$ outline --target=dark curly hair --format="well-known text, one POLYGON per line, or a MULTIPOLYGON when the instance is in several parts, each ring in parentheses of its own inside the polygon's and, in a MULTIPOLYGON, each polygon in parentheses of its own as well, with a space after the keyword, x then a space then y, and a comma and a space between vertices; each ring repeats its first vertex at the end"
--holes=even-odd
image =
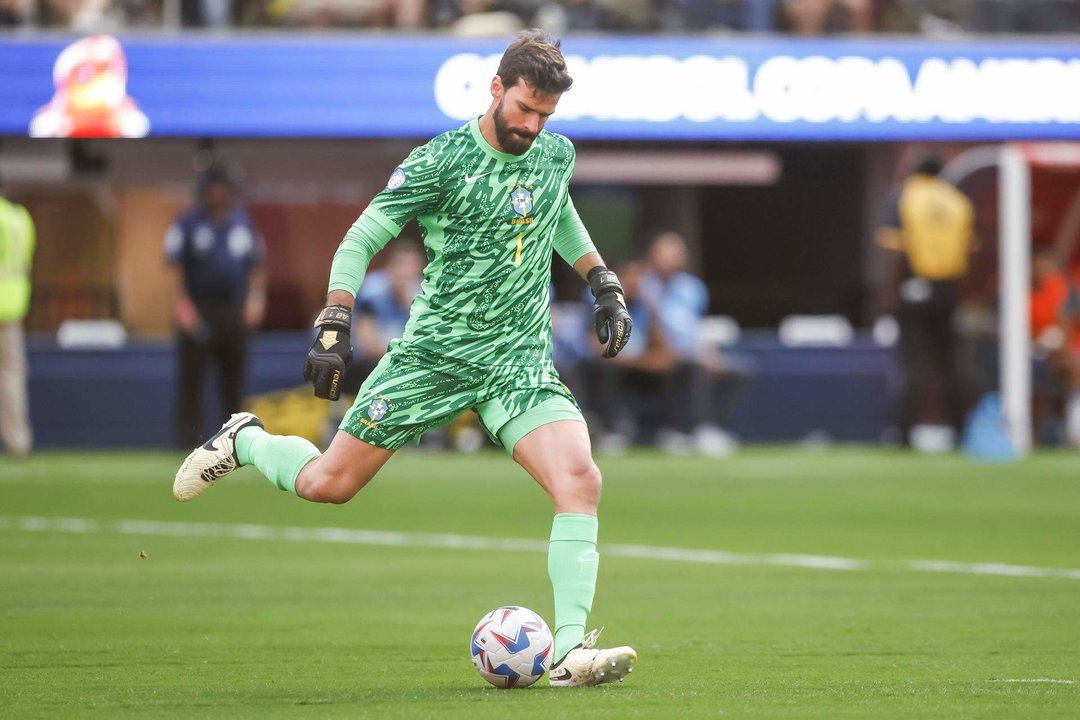
POLYGON ((527 85, 535 91, 551 94, 560 94, 570 89, 573 81, 567 71, 566 65, 560 49, 561 40, 538 29, 522 31, 504 52, 497 73, 506 89, 515 86, 519 79, 524 79, 527 85))

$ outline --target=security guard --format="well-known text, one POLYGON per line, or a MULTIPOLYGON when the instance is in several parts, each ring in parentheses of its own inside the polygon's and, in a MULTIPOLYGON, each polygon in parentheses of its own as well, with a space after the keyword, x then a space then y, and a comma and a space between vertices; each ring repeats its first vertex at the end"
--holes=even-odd
POLYGON ((196 206, 181 215, 168 230, 165 240, 165 255, 178 296, 174 310, 177 334, 177 442, 184 447, 197 443, 202 425, 203 385, 207 366, 213 364, 218 369, 219 413, 223 419, 240 410, 246 375, 250 333, 262 323, 265 303, 264 241, 240 202, 238 181, 235 170, 219 162, 203 171, 199 178, 196 206))
POLYGON ((966 196, 939 176, 942 166, 937 157, 926 157, 905 181, 897 199, 888 206, 885 221, 876 234, 877 245, 897 253, 892 282, 888 283, 884 309, 896 312, 900 330, 899 357, 904 375, 897 411, 897 423, 903 445, 910 445, 912 428, 916 423, 928 383, 927 371, 935 372, 940 379, 945 411, 959 438, 970 401, 970 396, 958 351, 958 339, 954 329, 954 316, 959 302, 961 284, 968 271, 970 254, 974 251, 974 208, 966 196))

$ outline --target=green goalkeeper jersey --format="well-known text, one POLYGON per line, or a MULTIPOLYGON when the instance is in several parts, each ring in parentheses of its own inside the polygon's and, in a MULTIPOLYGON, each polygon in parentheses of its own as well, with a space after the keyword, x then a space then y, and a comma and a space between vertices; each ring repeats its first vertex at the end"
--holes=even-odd
POLYGON ((550 278, 553 248, 569 265, 595 249, 574 208, 568 190, 576 156, 571 141, 560 135, 542 130, 524 156, 514 156, 495 150, 482 136, 477 118, 459 128, 442 134, 414 150, 392 174, 386 188, 377 195, 356 224, 370 218, 391 236, 396 236, 408 220, 416 217, 428 257, 420 292, 414 299, 403 335, 404 342, 478 365, 551 366, 550 278))

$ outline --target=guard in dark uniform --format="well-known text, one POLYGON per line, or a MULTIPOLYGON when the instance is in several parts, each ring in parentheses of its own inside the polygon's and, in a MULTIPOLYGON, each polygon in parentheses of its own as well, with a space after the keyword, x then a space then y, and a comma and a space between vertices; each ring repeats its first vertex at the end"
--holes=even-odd
POLYGON ((202 401, 205 370, 212 361, 218 369, 221 421, 240 409, 246 371, 249 333, 263 321, 265 302, 264 241, 239 203, 237 180, 225 167, 213 166, 200 175, 196 206, 180 216, 167 232, 165 242, 166 262, 176 275, 177 298, 174 314, 177 337, 178 382, 176 439, 179 446, 188 447, 198 443, 202 428, 202 401))

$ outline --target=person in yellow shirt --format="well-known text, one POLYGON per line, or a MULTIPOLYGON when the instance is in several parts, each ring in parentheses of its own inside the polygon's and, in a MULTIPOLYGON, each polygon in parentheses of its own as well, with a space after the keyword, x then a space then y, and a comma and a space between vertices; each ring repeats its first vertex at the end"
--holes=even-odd
POLYGON ((32 445, 32 434, 29 421, 27 391, 27 370, 22 322, 28 310, 30 297, 30 267, 35 244, 35 229, 27 209, 0 196, 0 441, 8 453, 18 456, 28 455, 32 445))
POLYGON ((943 164, 935 157, 926 157, 905 181, 895 201, 889 204, 885 220, 876 232, 877 245, 896 253, 891 280, 886 283, 882 309, 896 314, 900 330, 899 356, 903 377, 896 417, 903 445, 910 445, 912 428, 919 419, 923 400, 934 375, 938 377, 945 412, 959 439, 972 396, 958 350, 958 338, 954 328, 954 315, 959 302, 961 285, 968 272, 970 254, 975 250, 974 207, 966 196, 939 176, 943 164))

